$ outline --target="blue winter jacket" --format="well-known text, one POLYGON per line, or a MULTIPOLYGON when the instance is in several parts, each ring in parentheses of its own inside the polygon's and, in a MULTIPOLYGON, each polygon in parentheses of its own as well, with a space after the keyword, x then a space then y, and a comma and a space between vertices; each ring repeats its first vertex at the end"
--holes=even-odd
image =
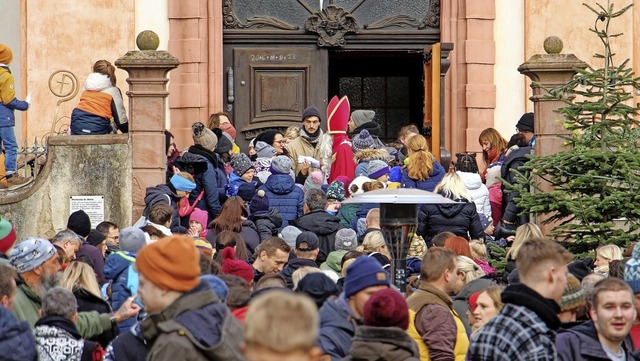
POLYGON ((341 360, 349 355, 357 323, 349 307, 343 292, 337 299, 327 301, 321 308, 319 312, 320 318, 319 344, 325 354, 331 355, 331 361, 341 360))
MULTIPOLYGON (((104 268, 105 277, 110 280, 111 288, 110 302, 113 310, 118 310, 127 299, 132 296, 137 294, 139 282, 138 274, 133 267, 135 262, 135 254, 130 252, 120 251, 109 255, 104 268)), ((118 323, 119 329, 121 334, 127 332, 137 322, 134 317, 118 323)))
POLYGON ((304 213, 304 193, 302 189, 295 184, 293 178, 288 174, 271 174, 268 178, 264 185, 259 188, 265 191, 266 195, 269 200, 270 209, 277 208, 282 217, 283 222, 279 230, 280 231, 290 223, 288 222, 301 217, 304 213))
POLYGON ((408 171, 405 167, 402 174, 402 188, 413 188, 431 192, 433 192, 438 183, 442 180, 445 174, 445 170, 437 160, 433 165, 433 171, 426 180, 417 180, 411 179, 408 175, 408 171))
POLYGON ((28 323, 20 321, 9 311, 0 305, 0 353, 2 360, 13 361, 30 361, 38 359, 36 349, 36 342, 28 323))

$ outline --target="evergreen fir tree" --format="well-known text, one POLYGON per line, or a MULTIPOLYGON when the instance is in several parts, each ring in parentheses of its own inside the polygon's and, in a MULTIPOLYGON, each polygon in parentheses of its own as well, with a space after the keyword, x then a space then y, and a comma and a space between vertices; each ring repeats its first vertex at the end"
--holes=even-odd
POLYGON ((640 88, 640 80, 629 67, 628 59, 617 65, 614 61, 615 54, 611 48, 611 40, 623 34, 610 34, 610 24, 614 19, 623 15, 632 5, 627 6, 617 11, 608 0, 606 8, 598 3, 596 8, 583 4, 595 14, 595 24, 590 30, 598 36, 603 46, 603 53, 594 55, 601 68, 576 69, 577 73, 567 84, 547 90, 551 98, 563 101, 567 105, 557 111, 566 118, 563 125, 571 133, 565 137, 566 150, 547 156, 534 156, 521 170, 516 188, 520 190, 521 197, 518 203, 526 212, 547 217, 545 223, 553 222, 552 236, 563 241, 572 241, 566 245, 575 254, 587 252, 594 249, 596 245, 613 243, 622 246, 638 238, 633 233, 640 229, 640 149, 638 139, 640 133, 638 129, 640 104, 628 105, 633 102, 633 92, 640 88), (551 185, 551 191, 542 191, 541 185, 545 181, 551 185), (615 227, 614 223, 624 223, 622 227, 615 227))

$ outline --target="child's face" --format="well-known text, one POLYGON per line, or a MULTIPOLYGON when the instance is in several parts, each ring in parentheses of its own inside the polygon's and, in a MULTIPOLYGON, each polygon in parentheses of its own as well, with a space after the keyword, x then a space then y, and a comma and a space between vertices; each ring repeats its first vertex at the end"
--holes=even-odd
POLYGON ((386 174, 382 176, 377 179, 379 181, 383 183, 387 183, 389 178, 389 176, 390 175, 386 174))
POLYGON ((245 172, 242 176, 241 178, 246 182, 248 183, 252 181, 255 175, 255 169, 251 168, 245 172))
POLYGON ((203 232, 204 229, 202 225, 198 222, 194 220, 193 220, 189 222, 189 226, 197 229, 199 234, 200 233, 203 232))

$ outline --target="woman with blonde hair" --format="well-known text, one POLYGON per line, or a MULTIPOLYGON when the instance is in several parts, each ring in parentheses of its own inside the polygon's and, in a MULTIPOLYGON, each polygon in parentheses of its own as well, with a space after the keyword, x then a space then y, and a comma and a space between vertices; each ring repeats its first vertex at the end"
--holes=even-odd
POLYGON ((513 241, 505 256, 507 262, 503 276, 503 283, 508 285, 508 278, 511 273, 516 267, 516 261, 519 250, 525 241, 531 238, 542 238, 543 235, 539 227, 533 223, 525 223, 517 228, 515 234, 513 241))
POLYGON ((609 276, 609 265, 611 261, 618 260, 623 260, 623 255, 621 249, 617 245, 613 244, 609 244, 601 246, 596 249, 596 258, 594 264, 595 268, 594 272, 601 273, 609 276))
MULTIPOLYGON (((72 261, 62 274, 61 286, 72 291, 77 301, 78 307, 78 312, 96 311, 101 314, 111 313, 112 310, 109 304, 103 297, 94 272, 93 268, 86 263, 79 261, 72 261)), ((107 330, 99 335, 88 339, 92 341, 99 342, 103 348, 106 348, 111 341, 117 336, 116 329, 107 330)))
POLYGON ((469 257, 459 255, 456 258, 458 269, 458 282, 462 283, 463 286, 458 294, 453 297, 453 305, 454 309, 458 314, 467 332, 470 333, 471 327, 466 311, 468 310, 468 305, 467 301, 472 294, 488 287, 493 284, 492 280, 485 278, 485 272, 469 257))
POLYGON ((376 258, 386 270, 390 264, 391 256, 390 251, 387 246, 387 244, 381 231, 373 231, 368 233, 364 237, 362 245, 356 248, 357 251, 363 252, 367 256, 376 258))
POLYGON ((429 151, 425 136, 417 134, 407 140, 408 158, 404 160, 406 165, 403 170, 402 177, 402 188, 415 188, 431 192, 433 192, 437 184, 443 179, 445 172, 443 167, 429 151))
POLYGON ((418 224, 417 233, 423 237, 429 246, 431 243, 431 239, 437 234, 445 231, 449 231, 468 240, 471 239, 484 239, 485 235, 477 211, 475 204, 471 200, 470 196, 459 175, 454 172, 446 174, 442 180, 435 189, 435 192, 449 199, 456 201, 456 203, 440 204, 424 204, 420 206, 418 217, 418 224))
POLYGON ((476 301, 476 306, 473 311, 473 315, 475 319, 475 323, 473 326, 473 332, 477 332, 486 323, 500 312, 504 305, 501 299, 501 294, 503 290, 503 287, 496 285, 492 285, 480 293, 476 301))

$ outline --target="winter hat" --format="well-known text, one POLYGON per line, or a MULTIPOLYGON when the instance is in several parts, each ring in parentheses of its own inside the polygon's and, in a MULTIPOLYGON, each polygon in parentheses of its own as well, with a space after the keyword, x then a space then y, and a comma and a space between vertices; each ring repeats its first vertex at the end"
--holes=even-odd
POLYGON ((280 132, 274 129, 270 129, 265 131, 264 131, 258 135, 255 139, 256 143, 260 141, 265 142, 267 145, 272 146, 275 140, 276 135, 280 132))
POLYGON ((190 192, 194 190, 196 186, 195 182, 193 182, 183 177, 178 174, 174 174, 171 178, 170 180, 171 186, 172 184, 174 188, 179 191, 190 192))
POLYGON ((319 248, 319 241, 318 237, 315 233, 307 231, 303 231, 296 237, 295 248, 296 249, 303 252, 315 250, 319 248), (303 248, 303 244, 307 244, 304 246, 303 248))
POLYGON ((233 169, 233 173, 240 177, 244 174, 250 169, 254 168, 252 163, 248 156, 242 152, 238 154, 234 154, 231 158, 230 163, 233 169))
POLYGON ((203 229, 207 229, 208 223, 208 212, 202 209, 195 207, 189 217, 189 222, 194 221, 200 223, 203 228, 203 229))
POLYGON ((89 216, 82 210, 78 210, 70 215, 68 219, 67 228, 73 231, 81 237, 85 238, 89 235, 91 228, 91 222, 89 216))
POLYGON ((9 256, 10 263, 14 266, 19 274, 21 274, 32 270, 40 266, 57 254, 56 249, 53 244, 44 239, 31 237, 16 244, 14 248, 10 251, 9 256))
POLYGON ((284 227, 280 233, 279 237, 283 239, 291 248, 295 248, 297 237, 302 231, 298 228, 294 226, 290 225, 284 227))
POLYGON ((9 221, 1 217, 0 218, 0 253, 7 253, 10 248, 14 245, 17 237, 14 228, 9 221))
POLYGON ((472 312, 475 311, 475 310, 477 306, 477 300, 479 297, 479 295, 484 291, 478 291, 476 292, 475 292, 470 296, 468 301, 470 309, 472 312))
POLYGON ((582 289, 580 281, 573 275, 569 273, 567 276, 567 285, 562 296, 560 303, 561 311, 567 311, 575 309, 586 305, 586 300, 584 290, 582 289))
POLYGON ((426 243, 423 237, 417 234, 414 234, 411 240, 410 247, 407 256, 409 258, 419 258, 421 261, 426 253, 427 249, 426 243))
POLYGON ((379 160, 375 160, 375 159, 370 161, 367 169, 369 178, 374 180, 390 172, 389 166, 386 162, 379 160))
POLYGON ((211 244, 206 240, 199 238, 195 239, 194 240, 194 245, 196 246, 197 250, 210 258, 214 257, 213 256, 213 248, 211 244))
POLYGON ((199 278, 201 271, 199 263, 200 259, 200 254, 194 244, 193 239, 187 236, 170 236, 162 238, 156 242, 143 247, 138 254, 136 258, 136 265, 139 273, 156 285, 161 288, 181 292, 185 292, 191 290, 199 284, 199 278))
POLYGON ((192 125, 192 135, 194 144, 202 146, 205 149, 214 152, 216 148, 218 143, 218 139, 216 135, 209 129, 205 127, 203 123, 197 122, 192 125))
POLYGON ((232 149, 233 145, 233 143, 230 137, 225 136, 223 131, 219 128, 215 128, 211 130, 216 136, 218 140, 218 142, 215 148, 215 153, 222 154, 227 153, 232 149))
POLYGON ((228 287, 223 280, 218 277, 214 275, 200 275, 200 280, 205 282, 216 294, 221 300, 226 301, 227 296, 229 291, 228 287))
POLYGON ((367 149, 373 149, 375 143, 368 130, 364 129, 356 136, 352 140, 352 147, 354 152, 356 152, 367 149))
POLYGON ((271 163, 270 170, 272 174, 289 174, 292 169, 292 163, 291 159, 287 156, 281 155, 273 159, 271 163))
POLYGON ((309 117, 314 116, 318 117, 319 120, 322 120, 320 112, 315 106, 311 106, 304 109, 302 116, 302 121, 303 121, 309 117))
POLYGON ((242 182, 238 188, 237 195, 242 198, 245 202, 251 202, 256 193, 256 188, 254 184, 250 183, 242 182))
POLYGON ((395 166, 390 169, 389 178, 389 182, 396 182, 400 183, 402 180, 402 167, 400 166, 395 166))
POLYGON ((625 266, 624 275, 624 279, 628 285, 632 288, 634 294, 640 293, 640 242, 635 244, 632 253, 632 258, 627 261, 625 266))
POLYGON ((147 244, 147 242, 144 231, 137 227, 127 227, 120 231, 119 239, 120 241, 120 250, 132 253, 136 253, 147 244))
POLYGON ((321 170, 317 170, 312 172, 311 172, 307 178, 306 178, 303 189, 305 193, 306 194, 309 190, 314 189, 321 189, 321 188, 325 181, 324 176, 324 175, 321 170))
POLYGON ((364 305, 364 325, 368 326, 385 327, 398 327, 404 330, 408 329, 409 321, 409 312, 408 305, 401 293, 391 288, 382 289, 374 293, 364 305))
POLYGON ((339 295, 339 291, 337 285, 326 274, 318 272, 319 273, 311 273, 306 275, 299 281, 295 293, 303 293, 312 298, 319 310, 329 297, 339 295))
POLYGON ((338 230, 335 235, 335 250, 338 251, 342 250, 347 251, 354 250, 357 246, 357 234, 353 229, 349 228, 344 228, 338 230))
POLYGON ((523 131, 534 132, 534 114, 530 112, 522 115, 518 122, 517 121, 516 127, 518 130, 523 131))
POLYGON ((382 267, 376 259, 369 257, 358 257, 352 264, 347 267, 344 288, 345 296, 347 298, 369 287, 381 285, 388 286, 390 285, 390 276, 382 267))
POLYGON ((334 199, 340 202, 344 200, 345 196, 345 192, 344 183, 336 180, 331 183, 327 189, 326 192, 327 199, 334 199))
POLYGON ((254 147, 255 152, 256 150, 257 156, 257 157, 262 158, 270 158, 276 155, 276 151, 274 147, 262 141, 256 141, 254 147))
POLYGON ((351 114, 351 118, 353 121, 356 127, 358 127, 362 125, 367 123, 372 122, 375 116, 375 112, 371 110, 356 110, 351 114))
MULTIPOLYGON (((345 187, 351 183, 353 179, 350 179, 350 178, 343 175, 341 175, 337 177, 336 176, 335 181, 337 181, 342 182, 345 187)), ((345 197, 348 197, 350 194, 348 189, 346 187, 345 189, 345 197)))
POLYGON ((347 96, 340 98, 334 96, 330 101, 327 108, 327 134, 346 134, 348 127, 350 109, 350 105, 347 96))
POLYGON ((222 252, 222 265, 221 270, 223 273, 238 276, 242 278, 249 283, 253 282, 254 277, 254 273, 253 269, 251 265, 244 261, 235 259, 235 249, 232 247, 225 247, 222 252))
POLYGON ((266 194, 264 190, 258 190, 253 197, 250 202, 249 207, 250 215, 259 212, 268 212, 270 204, 269 203, 269 199, 266 194))
POLYGON ((372 180, 368 177, 362 176, 358 176, 350 183, 348 189, 349 193, 353 196, 358 195, 364 193, 363 186, 364 183, 369 182, 372 180))
POLYGON ((106 237, 104 234, 94 229, 91 229, 89 234, 86 238, 87 242, 91 245, 96 247, 105 241, 106 237))
POLYGON ((4 44, 0 44, 0 63, 7 65, 11 63, 13 59, 13 56, 12 51, 8 46, 4 44))

